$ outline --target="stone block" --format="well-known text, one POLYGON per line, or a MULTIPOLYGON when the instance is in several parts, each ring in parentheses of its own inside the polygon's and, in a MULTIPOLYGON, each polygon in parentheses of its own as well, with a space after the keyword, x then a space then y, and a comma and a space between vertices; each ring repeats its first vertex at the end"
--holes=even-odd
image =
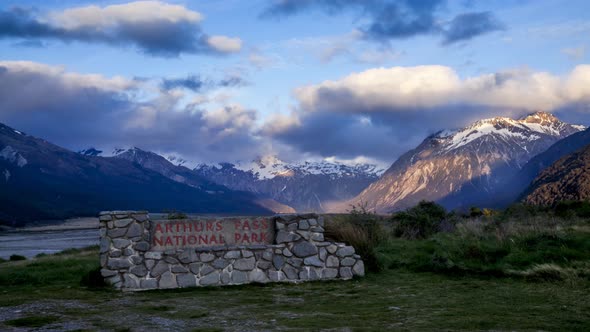
POLYGON ((345 267, 348 266, 353 266, 355 264, 356 260, 354 258, 350 257, 345 257, 347 258, 342 259, 340 263, 342 267, 343 266, 345 267))
POLYGON ((164 289, 173 288, 177 288, 178 284, 175 275, 168 271, 165 271, 161 276, 159 280, 159 288, 164 289))
POLYGON ((111 270, 107 269, 101 269, 100 271, 102 276, 106 278, 109 277, 111 277, 118 274, 118 272, 116 271, 111 270))
POLYGON ((109 257, 114 258, 118 258, 122 256, 122 251, 120 250, 111 250, 109 253, 109 257))
POLYGON ((149 251, 145 253, 144 257, 147 259, 153 259, 157 260, 162 259, 162 252, 153 251, 149 251))
POLYGON ((176 273, 187 273, 190 271, 187 268, 181 265, 172 265, 171 268, 171 272, 176 273))
POLYGON ((101 254, 106 252, 110 250, 108 249, 111 249, 111 240, 105 237, 104 237, 100 239, 100 252, 101 254))
POLYGON ((149 270, 151 270, 154 266, 156 263, 156 261, 151 259, 146 259, 145 262, 146 268, 149 270))
POLYGON ((287 225, 287 231, 291 231, 289 232, 296 231, 298 228, 298 223, 291 223, 287 225))
POLYGON ((229 259, 236 259, 241 257, 241 255, 240 251, 236 250, 231 250, 233 251, 227 251, 229 252, 225 253, 224 258, 229 259))
POLYGON ((220 278, 221 284, 226 285, 230 283, 231 277, 230 273, 227 271, 223 271, 221 274, 220 278))
POLYGON ((266 270, 270 269, 271 265, 272 265, 271 262, 263 260, 259 260, 261 261, 258 261, 257 266, 259 269, 266 270))
POLYGON ((276 236, 276 242, 279 243, 286 243, 293 242, 298 240, 302 237, 301 236, 291 231, 279 231, 276 236))
POLYGON ((180 288, 195 287, 197 284, 197 280, 195 276, 196 275, 185 273, 187 274, 180 274, 176 276, 177 283, 180 288))
POLYGON ((128 271, 132 274, 139 277, 143 277, 147 275, 147 268, 143 265, 137 265, 135 266, 134 266, 128 271))
POLYGON ((190 272, 196 275, 199 274, 201 266, 204 264, 200 263, 191 263, 189 266, 189 268, 190 272))
POLYGON ((324 268, 322 272, 322 279, 332 279, 337 277, 338 275, 338 269, 336 268, 324 268))
POLYGON ((231 283, 236 284, 242 284, 248 282, 248 277, 247 273, 242 271, 234 270, 231 274, 231 283))
POLYGON ((319 280, 321 277, 321 269, 309 268, 309 280, 319 280))
POLYGON ((256 269, 249 272, 249 278, 250 282, 265 283, 269 281, 269 280, 265 272, 259 269, 256 269))
POLYGON ((165 261, 170 264, 176 264, 180 263, 178 259, 172 256, 168 256, 164 258, 164 262, 165 261))
POLYGON ((114 226, 118 228, 126 227, 131 223, 134 221, 134 220, 130 218, 125 218, 127 219, 119 219, 114 221, 114 226))
POLYGON ((118 249, 122 249, 125 248, 131 244, 131 241, 127 239, 122 238, 112 239, 113 246, 118 249))
POLYGON ((139 288, 139 279, 135 275, 127 273, 125 273, 124 276, 124 285, 123 287, 127 289, 135 289, 139 288))
POLYGON ((144 222, 148 220, 149 218, 147 213, 143 213, 139 214, 132 214, 132 218, 139 222, 144 222))
POLYGON ((294 257, 287 259, 287 263, 291 265, 292 266, 297 267, 301 267, 303 263, 303 259, 294 257))
POLYGON ((205 276, 217 270, 211 266, 207 264, 203 264, 201 267, 200 271, 200 275, 203 276, 205 276))
POLYGON ((144 260, 143 257, 142 257, 138 255, 133 255, 129 257, 134 265, 137 265, 143 263, 144 260))
POLYGON ((178 260, 184 264, 187 264, 195 262, 199 260, 199 255, 192 249, 188 249, 179 254, 178 256, 178 260))
POLYGON ((159 277, 160 276, 164 273, 168 271, 169 271, 169 266, 166 262, 162 261, 159 261, 150 272, 151 276, 155 277, 159 277))
POLYGON ((353 247, 351 246, 346 246, 338 249, 338 250, 336 253, 337 256, 342 258, 343 257, 352 256, 355 252, 353 247))
POLYGON ((131 248, 128 247, 123 250, 123 256, 130 256, 134 254, 136 252, 131 248))
POLYGON ((253 257, 254 255, 252 251, 248 250, 242 250, 241 252, 243 257, 246 258, 253 257))
POLYGON ((209 262, 213 261, 216 257, 214 254, 208 253, 201 253, 199 257, 201 262, 209 262))
POLYGON ((146 241, 142 241, 135 244, 134 247, 135 250, 144 252, 149 250, 150 248, 150 246, 148 242, 146 241))
POLYGON ((281 271, 268 271, 268 276, 270 281, 275 282, 277 282, 285 280, 286 278, 285 274, 281 271))
POLYGON ((263 252, 262 257, 264 260, 271 261, 273 257, 273 255, 272 248, 271 250, 267 250, 263 252))
POLYGON ((128 238, 139 237, 143 234, 143 228, 140 224, 136 223, 133 223, 128 229, 126 233, 126 235, 128 238))
POLYGON ((99 217, 99 221, 102 222, 107 222, 112 220, 112 219, 111 215, 100 215, 99 217))
POLYGON ((344 279, 348 279, 352 278, 352 271, 350 267, 341 267, 339 270, 340 277, 344 279))
POLYGON ((319 257, 321 261, 325 261, 328 253, 326 249, 323 247, 319 249, 319 257))
POLYGON ((298 233, 297 234, 301 236, 304 240, 309 241, 310 239, 310 234, 312 234, 308 231, 304 231, 300 230, 296 232, 298 233))
POLYGON ((199 285, 203 286, 207 286, 218 285, 220 282, 220 274, 217 270, 205 276, 199 279, 199 285))
POLYGON ((292 257, 293 255, 291 251, 287 248, 284 248, 282 252, 282 254, 286 257, 292 257))
POLYGON ((326 248, 329 253, 332 254, 336 253, 337 249, 338 251, 338 246, 337 246, 333 244, 330 245, 326 247, 328 248, 326 248))
POLYGON ((273 266, 274 266, 276 270, 280 270, 284 265, 285 263, 285 259, 284 257, 279 255, 275 255, 272 260, 273 266))
POLYGON ((132 263, 126 258, 112 258, 107 260, 107 267, 112 270, 115 270, 126 269, 132 266, 132 263))
POLYGON ((290 265, 285 265, 282 270, 288 279, 292 280, 296 280, 298 277, 298 269, 295 268, 290 265))
POLYGON ((293 246, 292 250, 291 250, 295 256, 300 257, 306 257, 310 256, 315 255, 318 253, 318 248, 311 243, 306 241, 301 241, 293 246))
POLYGON ((352 271, 355 276, 359 276, 361 277, 365 275, 365 269, 364 264, 362 260, 358 260, 354 265, 352 268, 352 271))
POLYGON ((300 230, 308 230, 310 227, 310 223, 305 219, 299 221, 298 228, 300 230))
POLYGON ((140 285, 141 289, 154 289, 158 288, 158 280, 156 279, 141 279, 140 281, 140 285))
POLYGON ((111 239, 118 238, 124 236, 127 230, 126 228, 112 228, 114 229, 109 229, 107 232, 107 236, 111 238, 111 239))
POLYGON ((233 265, 234 269, 238 270, 247 271, 254 269, 256 260, 252 257, 250 258, 244 258, 236 260, 233 265))
POLYGON ((321 227, 325 227, 325 220, 323 216, 321 216, 316 220, 318 221, 318 225, 321 227))
POLYGON ((311 234, 310 238, 312 241, 316 241, 319 242, 324 241, 324 234, 322 233, 314 232, 312 233, 311 234))
POLYGON ((316 256, 311 256, 304 259, 304 264, 308 266, 321 267, 325 266, 324 265, 322 261, 316 256))
POLYGON ((212 264, 213 267, 217 269, 223 269, 229 265, 230 263, 228 260, 220 258, 219 258, 215 260, 214 260, 212 264))

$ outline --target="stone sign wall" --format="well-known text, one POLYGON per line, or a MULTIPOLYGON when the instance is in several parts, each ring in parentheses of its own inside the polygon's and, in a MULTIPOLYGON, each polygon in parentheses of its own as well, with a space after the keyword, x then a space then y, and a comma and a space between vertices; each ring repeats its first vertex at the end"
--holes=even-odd
POLYGON ((346 279, 364 275, 364 264, 353 248, 344 244, 324 241, 324 219, 314 214, 278 215, 273 217, 205 218, 174 220, 150 220, 148 212, 142 211, 113 211, 100 213, 100 255, 101 273, 107 282, 118 289, 128 290, 164 289, 169 288, 275 282, 296 282, 325 279, 346 279))
POLYGON ((152 250, 161 250, 204 247, 220 246, 268 244, 272 244, 274 237, 274 224, 270 217, 261 217, 257 218, 204 218, 181 220, 162 220, 153 222, 153 230, 151 238, 152 250))

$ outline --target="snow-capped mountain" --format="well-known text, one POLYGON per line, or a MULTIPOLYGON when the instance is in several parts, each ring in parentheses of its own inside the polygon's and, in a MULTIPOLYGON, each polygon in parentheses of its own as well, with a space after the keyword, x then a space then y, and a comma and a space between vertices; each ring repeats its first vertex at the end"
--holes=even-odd
POLYGON ((267 156, 248 163, 238 162, 239 163, 202 164, 196 167, 195 171, 203 177, 236 190, 242 190, 269 196, 277 201, 290 206, 299 211, 325 211, 325 205, 335 201, 347 200, 359 193, 372 182, 376 180, 383 171, 376 166, 367 164, 347 165, 335 162, 314 162, 286 163, 274 156, 267 156))
POLYGON ((427 138, 416 148, 402 155, 380 178, 347 204, 367 204, 369 208, 383 213, 406 208, 422 200, 438 201, 448 208, 468 207, 472 205, 493 206, 504 202, 498 194, 509 185, 508 180, 518 172, 523 165, 536 155, 544 151, 555 142, 572 134, 585 129, 585 127, 564 123, 549 113, 538 112, 517 120, 501 117, 480 120, 463 129, 441 131, 427 138))

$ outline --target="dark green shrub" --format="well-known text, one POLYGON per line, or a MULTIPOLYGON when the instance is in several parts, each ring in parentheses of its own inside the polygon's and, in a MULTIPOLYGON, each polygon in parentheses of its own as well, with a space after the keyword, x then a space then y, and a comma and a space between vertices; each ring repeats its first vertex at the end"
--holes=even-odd
POLYGON ((189 216, 185 213, 172 210, 167 212, 167 217, 165 218, 171 220, 182 219, 187 219, 188 217, 189 216))
POLYGON ((394 236, 410 239, 425 239, 440 231, 441 224, 447 220, 447 212, 442 206, 433 202, 421 201, 417 205, 402 212, 397 213, 392 216, 392 220, 396 225, 394 232, 394 236))
POLYGON ((349 215, 341 220, 331 220, 325 223, 325 236, 337 242, 344 242, 354 247, 357 254, 361 256, 368 270, 376 272, 381 270, 384 266, 379 261, 377 257, 376 249, 384 237, 384 232, 380 223, 379 216, 367 210, 366 207, 361 205, 359 209, 353 205, 349 215))
POLYGON ((101 269, 102 268, 98 267, 94 269, 83 275, 80 281, 80 285, 85 287, 92 288, 101 288, 106 286, 106 284, 103 277, 100 271, 101 269))
POLYGON ((21 255, 14 254, 9 257, 10 262, 11 261, 20 261, 28 259, 26 257, 21 255))
POLYGON ((554 207, 554 212, 556 216, 563 218, 570 218, 575 217, 586 218, 590 217, 590 202, 586 201, 563 201, 557 203, 554 207))

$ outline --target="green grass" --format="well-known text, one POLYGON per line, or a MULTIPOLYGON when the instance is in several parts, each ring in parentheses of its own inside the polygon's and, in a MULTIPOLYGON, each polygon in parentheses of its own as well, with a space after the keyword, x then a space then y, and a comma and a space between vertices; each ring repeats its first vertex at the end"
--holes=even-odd
MULTIPOLYGON (((57 326, 62 322, 80 325, 79 329, 116 330, 183 330, 208 331, 333 329, 368 330, 449 330, 453 331, 480 330, 540 330, 581 331, 590 329, 590 280, 583 278, 575 282, 543 281, 530 282, 521 277, 499 277, 483 274, 453 274, 429 272, 420 272, 412 266, 411 261, 428 261, 444 241, 452 241, 443 237, 421 241, 401 241, 379 249, 388 250, 398 263, 398 267, 351 281, 316 282, 293 285, 286 284, 249 285, 212 288, 200 288, 127 293, 103 289, 93 289, 80 286, 82 276, 96 268, 98 261, 97 249, 84 250, 61 255, 50 255, 33 260, 3 263, 0 267, 0 314, 8 320, 0 323, 0 331, 16 324, 37 324, 57 326), (38 306, 51 308, 51 314, 38 312, 38 306)), ((568 253, 567 246, 579 243, 575 236, 562 242, 533 241, 537 246, 542 243, 552 248, 564 246, 562 253, 568 253)), ((578 259, 584 258, 575 253, 569 253, 578 259)), ((492 245, 486 252, 496 252, 492 245)), ((502 254, 497 254, 505 259, 511 255, 502 254)))
POLYGON ((54 316, 28 316, 20 318, 9 320, 4 323, 7 325, 17 327, 42 327, 56 322, 60 319, 54 316))

